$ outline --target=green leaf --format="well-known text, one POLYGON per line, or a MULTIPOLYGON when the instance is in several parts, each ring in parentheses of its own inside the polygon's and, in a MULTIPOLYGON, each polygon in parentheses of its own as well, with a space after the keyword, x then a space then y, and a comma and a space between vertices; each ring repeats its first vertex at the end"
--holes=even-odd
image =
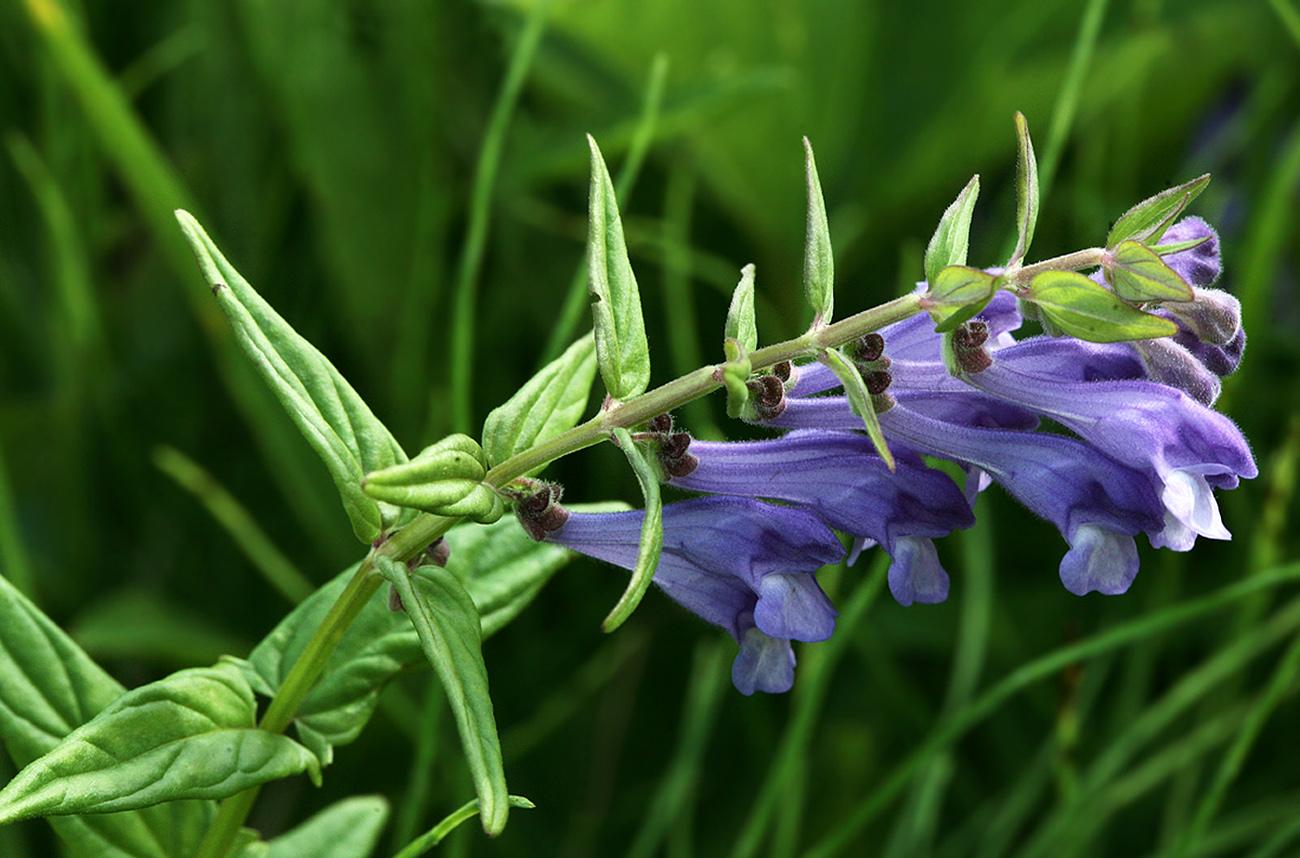
POLYGON ((419 638, 422 649, 438 676, 456 721, 466 759, 483 812, 483 828, 490 835, 500 834, 506 824, 509 807, 501 751, 481 648, 481 632, 478 612, 465 589, 449 571, 432 566, 421 567, 415 575, 405 566, 379 554, 375 560, 379 571, 394 584, 419 638))
POLYGON ((1087 341, 1100 343, 1129 341, 1169 336, 1178 330, 1172 321, 1143 312, 1124 302, 1109 290, 1076 271, 1046 271, 1035 277, 1025 298, 1037 306, 1044 319, 1066 334, 1087 341))
MULTIPOLYGON (((296 712, 295 727, 303 741, 316 754, 322 766, 332 763, 332 747, 349 743, 357 737, 373 713, 383 686, 398 672, 421 658, 418 638, 405 617, 388 609, 385 595, 376 594, 347 629, 318 680, 296 712)), ((273 697, 358 567, 354 564, 295 607, 253 650, 242 665, 247 678, 257 692, 273 697)))
POLYGON ((650 359, 637 284, 628 258, 616 196, 606 165, 594 138, 587 136, 591 151, 591 174, 588 245, 589 287, 592 303, 596 354, 601 374, 609 395, 618 400, 628 400, 646 391, 650 375, 650 359))
POLYGON ((1168 301, 1192 301, 1194 296, 1191 288, 1155 251, 1136 241, 1125 240, 1113 251, 1113 260, 1105 270, 1114 292, 1122 300, 1132 303, 1168 301))
POLYGON ((266 843, 265 858, 368 858, 373 852, 389 813, 388 801, 380 796, 355 796, 336 802, 285 833, 266 843))
POLYGON ((755 313, 755 267, 752 263, 742 267, 741 278, 734 292, 725 322, 724 336, 735 341, 739 347, 741 354, 747 354, 757 349, 758 335, 755 313))
POLYGON ((879 420, 872 403, 872 397, 856 366, 851 362, 845 359, 839 351, 832 349, 818 354, 818 360, 829 367, 841 382, 853 411, 863 419, 865 428, 877 451, 892 472, 895 468, 895 461, 880 427, 879 420))
POLYGON ((998 276, 980 270, 959 265, 949 265, 938 272, 926 297, 931 306, 929 312, 938 332, 944 333, 975 316, 985 307, 996 293, 998 286, 998 276))
MULTIPOLYGON (((125 689, 88 657, 57 625, 56 625, 0 575, 0 736, 16 765, 23 767, 54 749, 67 736, 125 693, 125 689)), ((178 854, 191 854, 202 837, 216 808, 212 801, 186 801, 134 811, 50 818, 50 822, 72 854, 111 858, 171 858, 178 854)))
POLYGON ((223 663, 213 667, 184 670, 124 694, 25 768, 0 793, 0 824, 41 815, 76 814, 137 809, 180 799, 220 799, 268 781, 307 771, 319 783, 320 771, 316 757, 292 739, 256 728, 253 692, 236 665, 223 663))
POLYGON ((478 610, 484 639, 489 637, 512 620, 531 602, 554 573, 569 563, 575 555, 563 547, 543 542, 534 542, 518 525, 512 516, 488 526, 462 525, 453 529, 446 537, 452 551, 446 569, 462 583, 478 610))
POLYGON ((314 450, 323 460, 339 492, 357 538, 368 545, 397 520, 400 511, 365 495, 361 486, 365 474, 407 460, 403 450, 352 387, 314 346, 298 334, 234 269, 191 215, 178 209, 177 218, 220 305, 234 329, 237 340, 314 450))
POLYGON ((602 624, 602 630, 608 633, 618 628, 633 612, 649 587, 657 568, 662 548, 663 536, 662 503, 659 485, 660 476, 640 448, 636 446, 626 428, 613 429, 615 438, 635 472, 643 494, 645 515, 640 538, 637 561, 627 588, 602 624))
POLYGON ((597 366, 594 336, 589 334, 573 344, 558 358, 542 369, 505 403, 493 410, 484 422, 483 445, 489 464, 495 466, 518 453, 576 426, 585 411, 597 366))
POLYGON ((1131 240, 1152 244, 1157 242, 1174 220, 1208 184, 1211 178, 1208 173, 1193 180, 1161 192, 1135 205, 1117 220, 1107 237, 1107 249, 1115 249, 1122 241, 1131 240))
POLYGON ((974 175, 951 205, 944 212, 938 226, 927 247, 924 259, 924 271, 927 282, 934 287, 942 270, 950 266, 965 266, 967 259, 970 225, 979 190, 979 175, 974 175))
POLYGON ((1008 264, 1008 268, 1018 263, 1025 257, 1033 236, 1039 209, 1039 189, 1036 160, 1026 120, 1022 113, 1016 112, 1015 119, 1018 147, 1017 191, 1017 211, 1018 237, 1016 247, 1008 264))
POLYGON ((412 459, 366 475, 361 486, 368 496, 395 505, 437 514, 455 514, 448 511, 477 491, 486 473, 486 458, 478 443, 465 434, 453 434, 428 447, 412 459))
POLYGON ((833 284, 833 257, 826 209, 811 144, 805 136, 803 140, 806 156, 807 207, 807 222, 804 270, 804 286, 807 299, 814 312, 814 326, 829 324, 832 318, 834 297, 833 284))

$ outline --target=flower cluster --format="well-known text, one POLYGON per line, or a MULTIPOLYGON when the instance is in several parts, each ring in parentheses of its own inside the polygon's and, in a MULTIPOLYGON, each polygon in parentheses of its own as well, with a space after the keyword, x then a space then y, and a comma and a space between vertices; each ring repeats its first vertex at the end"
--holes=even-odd
MULTIPOLYGON (((1248 445, 1232 421, 1212 409, 1221 377, 1235 370, 1244 345, 1238 304, 1227 293, 1209 288, 1220 272, 1217 237, 1203 221, 1189 217, 1167 230, 1164 243, 1203 241, 1163 259, 1193 289, 1194 301, 1164 304, 1159 312, 1178 323, 1179 333, 1163 340, 1102 344, 1042 335, 1016 339, 1023 313, 1014 294, 1001 290, 975 318, 943 336, 925 314, 888 326, 847 350, 872 394, 880 425, 897 462, 892 470, 880 458, 829 367, 814 363, 760 379, 760 423, 793 431, 767 441, 695 442, 662 417, 647 434, 667 484, 705 495, 665 506, 663 555, 654 580, 671 597, 706 620, 728 630, 740 645, 732 676, 742 693, 786 691, 794 678, 791 640, 820 641, 833 632, 835 611, 815 581, 814 572, 845 554, 833 530, 853 538, 855 553, 876 544, 890 555, 889 588, 900 604, 942 602, 950 586, 932 540, 973 524, 972 505, 978 492, 995 482, 1037 515, 1056 525, 1069 547, 1059 566, 1060 579, 1072 594, 1126 592, 1138 571, 1137 534, 1146 534, 1151 545, 1186 552, 1198 537, 1228 539, 1213 492, 1258 473, 1248 445), (964 489, 921 457, 938 457, 959 464, 966 473, 964 489), (1044 431, 1044 419, 1067 431, 1044 431)), ((534 535, 627 568, 635 565, 643 513, 574 514, 534 535)))

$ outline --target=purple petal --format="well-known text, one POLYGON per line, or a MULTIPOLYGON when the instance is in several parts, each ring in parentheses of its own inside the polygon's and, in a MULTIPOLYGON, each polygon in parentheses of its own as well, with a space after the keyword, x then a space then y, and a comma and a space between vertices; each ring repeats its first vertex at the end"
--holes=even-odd
POLYGON ((1079 527, 1071 541, 1071 548, 1060 563, 1060 577, 1067 590, 1079 596, 1095 590, 1109 596, 1126 592, 1137 574, 1139 563, 1136 545, 1131 536, 1116 533, 1105 528, 1089 524, 1079 527))
POLYGON ((904 538, 897 542, 888 574, 888 581, 891 593, 901 605, 908 606, 915 602, 926 604, 940 603, 946 599, 949 591, 949 577, 940 565, 935 547, 930 539, 904 538))

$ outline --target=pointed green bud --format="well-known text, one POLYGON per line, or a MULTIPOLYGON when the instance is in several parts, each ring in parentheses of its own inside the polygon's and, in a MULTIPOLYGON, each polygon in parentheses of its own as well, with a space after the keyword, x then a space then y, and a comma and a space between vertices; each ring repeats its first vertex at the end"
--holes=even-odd
POLYGON ((924 260, 924 271, 927 282, 933 286, 942 270, 949 266, 964 266, 967 260, 970 226, 975 204, 979 191, 979 175, 974 175, 955 200, 944 213, 937 228, 926 249, 924 260))
POLYGON ((814 312, 814 326, 829 324, 832 318, 834 297, 833 288, 833 257, 826 208, 810 141, 805 137, 807 196, 808 200, 806 244, 804 267, 804 285, 807 299, 814 312))
POLYGON ((1018 147, 1017 194, 1017 208, 1018 238, 1015 250, 1007 267, 1012 267, 1018 264, 1024 257, 1032 240, 1039 208, 1039 188, 1036 159, 1030 137, 1026 119, 1022 113, 1016 112, 1015 119, 1018 147))
MULTIPOLYGON (((734 292, 725 323, 724 336, 737 344, 742 353, 752 352, 757 348, 758 338, 755 314, 755 267, 752 263, 742 267, 741 278, 734 292)), ((728 360, 735 359, 728 351, 728 360)))

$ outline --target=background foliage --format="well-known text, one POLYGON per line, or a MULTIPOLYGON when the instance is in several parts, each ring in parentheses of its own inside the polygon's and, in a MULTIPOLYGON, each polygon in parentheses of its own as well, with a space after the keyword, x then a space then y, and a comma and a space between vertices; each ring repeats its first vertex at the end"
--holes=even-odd
MULTIPOLYGON (((1295 564, 1294 483, 1300 444, 1297 265, 1300 260, 1300 14, 1293 0, 891 2, 579 2, 80 2, 28 0, 0 5, 0 567, 128 687, 253 646, 296 599, 359 557, 325 471, 240 361, 170 214, 179 205, 192 209, 251 283, 336 364, 411 452, 452 430, 470 430, 589 322, 556 328, 584 258, 588 131, 598 139, 619 185, 659 383, 720 356, 723 315, 741 265, 756 262, 760 329, 769 343, 807 324, 799 288, 804 214, 801 135, 812 138, 829 210, 842 315, 884 301, 920 278, 922 251, 939 214, 974 171, 984 178, 971 262, 1003 259, 1013 237, 1014 110, 1034 128, 1046 193, 1034 251, 1039 258, 1101 241, 1109 223, 1135 201, 1206 171, 1215 179, 1193 208, 1221 229, 1228 287, 1242 298, 1251 345, 1221 402, 1253 442, 1263 475, 1220 500, 1235 540, 1180 555, 1150 553, 1126 598, 1071 597, 1056 580, 1059 536, 1000 496, 980 499, 980 525, 940 545, 955 586, 946 605, 903 608, 877 596, 883 569, 871 561, 823 576, 842 610, 840 635, 804 649, 793 694, 745 699, 728 687, 731 642, 656 596, 609 638, 597 627, 625 583, 612 569, 575 563, 485 649, 512 789, 537 802, 492 843, 467 825, 442 848, 496 855, 802 854, 991 855, 1287 854, 1300 839, 1295 733, 1296 587, 1282 584, 1231 600, 1224 587, 1295 564), (1059 647, 1113 632, 1130 642, 1014 672, 1059 647), (1165 612, 1202 598, 1206 610, 1184 622, 1165 612)), ((300 778, 268 788, 251 823, 271 835, 346 794, 374 791, 395 802, 393 848, 470 797, 452 723, 427 670, 394 683, 371 730, 338 754, 319 791, 300 778)), ((556 469, 574 501, 640 496, 615 450, 593 449, 556 469)), ((0 828, 0 855, 51 855, 48 825, 0 828)), ((715 401, 682 415, 699 436, 735 430, 715 401)))

